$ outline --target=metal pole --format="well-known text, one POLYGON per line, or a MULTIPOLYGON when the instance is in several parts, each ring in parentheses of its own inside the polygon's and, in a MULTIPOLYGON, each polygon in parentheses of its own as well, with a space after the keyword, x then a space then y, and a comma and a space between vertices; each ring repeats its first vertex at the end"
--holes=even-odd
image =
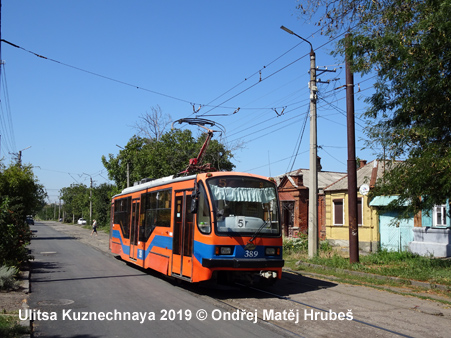
POLYGON ((127 173, 126 171, 127 179, 127 187, 130 187, 130 175, 129 162, 127 162, 127 173))
POLYGON ((93 223, 92 222, 92 193, 93 181, 91 176, 90 178, 90 213, 89 224, 93 223))
MULTIPOLYGON (((346 59, 346 86, 347 108, 347 134, 348 156, 347 166, 348 176, 348 210, 349 232, 349 247, 350 263, 355 263, 359 262, 359 251, 358 230, 358 226, 357 222, 358 218, 357 205, 357 171, 356 162, 355 139, 355 121, 354 117, 355 113, 354 108, 354 79, 353 74, 350 68, 350 56, 347 52, 346 59)), ((346 39, 349 38, 350 34, 346 34, 346 39)))

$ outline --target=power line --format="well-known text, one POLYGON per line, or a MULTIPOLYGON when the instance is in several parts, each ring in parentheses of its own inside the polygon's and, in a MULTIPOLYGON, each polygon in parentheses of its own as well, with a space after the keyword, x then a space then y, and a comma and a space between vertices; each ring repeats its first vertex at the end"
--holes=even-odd
POLYGON ((239 86, 251 78, 258 74, 262 75, 261 74, 261 71, 272 64, 273 63, 297 47, 304 42, 301 42, 296 45, 278 57, 269 63, 267 64, 269 65, 264 66, 259 70, 255 72, 250 76, 245 78, 245 79, 234 86, 222 94, 218 96, 212 100, 207 104, 207 106, 210 105, 210 104, 223 96, 239 86))
POLYGON ((300 155, 308 152, 308 149, 307 151, 299 152, 294 155, 281 159, 274 161, 271 162, 271 163, 249 169, 246 170, 246 172, 252 172, 254 170, 262 168, 272 164, 274 164, 285 161, 290 159, 294 156, 300 155))
POLYGON ((4 62, 0 60, 1 64, 0 66, 2 70, 3 70, 1 74, 1 80, 3 84, 2 89, 4 100, 1 100, 0 108, 1 110, 0 126, 3 131, 1 134, 3 136, 1 140, 1 146, 6 148, 8 153, 15 153, 16 148, 13 123, 12 120, 10 103, 6 78, 6 71, 4 62))
MULTIPOLYGON (((221 106, 225 103, 242 94, 252 88, 256 86, 256 85, 269 78, 290 66, 299 61, 303 58, 310 54, 306 53, 305 55, 300 58, 297 59, 288 64, 266 77, 262 79, 258 82, 246 88, 240 92, 227 99, 218 105, 212 108, 205 113, 198 116, 204 116, 204 115, 221 106)), ((334 38, 323 44, 317 48, 315 49, 317 50, 322 48, 333 41, 345 34, 346 33, 341 33, 343 34, 338 35, 334 38)), ((259 130, 261 131, 269 128, 270 127, 259 130)), ((250 129, 246 126, 246 130, 250 129)), ((260 124, 264 122, 259 123, 260 124)), ((248 136, 250 135, 245 135, 248 136)))
MULTIPOLYGON (((176 97, 172 95, 165 94, 154 90, 149 89, 136 85, 104 75, 68 64, 48 57, 42 55, 15 44, 3 39, 0 40, 14 47, 22 50, 38 57, 73 69, 95 76, 124 85, 141 90, 182 102, 187 103, 194 107, 194 106, 198 105, 201 107, 210 107, 210 103, 222 96, 233 89, 233 88, 223 94, 219 96, 208 104, 201 104, 188 100, 176 97)), ((222 104, 232 99, 229 99, 219 105, 212 106, 212 109, 219 108, 221 105, 221 108, 236 109, 236 107, 223 107, 222 104)), ((298 46, 295 46, 268 64, 268 66, 287 53, 293 49, 298 46)), ((273 109, 275 108, 246 108, 244 109, 273 109)), ((235 88, 241 84, 241 83, 233 87, 235 88)), ((252 78, 255 74, 251 75, 252 78)), ((280 107, 274 107, 277 108, 282 108, 280 107)), ((206 115, 203 114, 199 116, 206 115)), ((273 74, 269 75, 272 76, 273 74)))
MULTIPOLYGON (((36 56, 59 64, 68 67, 99 77, 138 89, 166 97, 193 105, 192 101, 185 100, 171 95, 169 95, 148 89, 106 76, 77 67, 49 58, 43 56, 21 47, 2 39, 2 41, 12 46, 23 50, 36 56)), ((268 76, 260 79, 259 81, 227 99, 218 105, 213 106, 210 110, 199 116, 203 116, 214 109, 221 108, 234 108, 232 107, 224 107, 223 104, 242 94, 263 81, 268 79, 299 61, 308 55, 308 52, 307 54, 293 61, 272 73, 268 76)), ((222 97, 249 79, 256 76, 258 74, 268 66, 300 45, 300 43, 295 46, 253 74, 251 76, 217 97, 204 106, 210 107, 211 103, 222 97)), ((317 50, 332 42, 334 40, 340 37, 341 35, 338 36, 317 48, 317 50)), ((272 125, 272 126, 261 129, 258 131, 248 135, 248 136, 273 127, 277 125, 277 124, 272 125)), ((244 109, 256 109, 260 110, 267 109, 275 109, 267 107, 268 108, 241 108, 244 109)), ((254 125, 252 127, 259 125, 268 121, 268 120, 254 125)), ((296 109, 287 110, 285 113, 295 110, 296 109)), ((269 120, 273 120, 275 116, 269 120)), ((249 126, 245 129, 248 130, 249 126)), ((291 120, 289 119, 285 121, 291 120)), ((240 133, 238 132, 234 134, 240 133)))
MULTIPOLYGON (((245 136, 243 137, 247 137, 263 131, 281 124, 285 124, 293 120, 294 119, 301 117, 303 114, 299 114, 301 115, 296 115, 290 118, 275 124, 269 126, 258 130, 252 133, 249 133, 245 136)), ((247 142, 251 142, 256 140, 262 137, 267 137, 268 135, 267 133, 261 136, 257 137, 256 137, 249 141, 247 142)), ((286 127, 285 125, 282 126, 272 131, 273 132, 277 131, 286 127)), ((240 140, 243 138, 238 138, 231 141, 234 142, 238 140, 240 140)), ((261 124, 268 121, 269 120, 265 121, 258 124, 261 124)))
POLYGON ((124 81, 115 79, 101 74, 90 71, 74 66, 67 64, 62 62, 39 54, 12 43, 6 40, 2 39, 0 40, 16 48, 20 49, 36 56, 43 59, 74 69, 92 75, 105 79, 118 83, 138 89, 175 100, 191 104, 194 104, 190 101, 173 96, 142 87, 140 86, 134 85, 124 81))
MULTIPOLYGON (((295 153, 296 155, 299 151, 300 145, 301 145, 304 133, 308 118, 309 114, 308 110, 307 112, 304 120, 302 129, 300 131, 297 142, 297 146, 295 146, 294 154, 295 153)), ((287 172, 291 172, 293 169, 297 156, 293 155, 293 159, 292 164, 290 169, 287 168, 287 172)))
POLYGON ((250 86, 246 88, 240 92, 227 99, 218 105, 215 106, 209 110, 205 113, 198 116, 204 116, 211 111, 222 106, 225 103, 240 95, 254 87, 264 81, 270 78, 274 75, 285 69, 295 63, 299 61, 305 57, 309 55, 309 53, 308 53, 303 56, 299 58, 285 66, 274 72, 268 76, 264 78, 250 86))
MULTIPOLYGON (((210 104, 218 99, 228 93, 242 84, 251 78, 258 74, 259 74, 261 78, 261 72, 275 62, 296 48, 303 43, 305 41, 301 41, 293 47, 288 50, 255 72, 250 76, 245 78, 245 79, 234 86, 222 94, 218 96, 214 99, 210 101, 207 105, 211 105, 210 104)), ((312 33, 312 36, 316 34, 321 31, 321 28, 316 31, 316 32, 312 33)))

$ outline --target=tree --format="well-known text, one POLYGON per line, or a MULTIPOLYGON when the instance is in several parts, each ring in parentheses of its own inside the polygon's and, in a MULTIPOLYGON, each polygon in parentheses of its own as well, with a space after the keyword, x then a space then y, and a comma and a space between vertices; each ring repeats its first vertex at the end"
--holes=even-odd
POLYGON ((84 217, 89 214, 89 189, 86 185, 82 184, 71 184, 71 186, 62 188, 60 191, 61 200, 64 201, 63 209, 66 215, 65 221, 68 220, 68 216, 72 216, 72 222, 79 218, 84 217))
MULTIPOLYGON (((189 163, 189 159, 197 157, 206 136, 202 133, 196 140, 192 135, 191 131, 187 129, 183 130, 175 129, 163 134, 159 140, 155 139, 145 139, 138 136, 133 136, 128 143, 123 151, 121 149, 118 155, 109 154, 108 159, 102 155, 102 161, 105 167, 108 171, 109 178, 115 181, 118 188, 122 189, 126 187, 126 173, 127 163, 129 164, 130 176, 131 182, 138 181, 144 178, 158 178, 167 176, 177 174, 184 170, 189 163)), ((212 166, 220 170, 231 170, 235 167, 231 161, 233 154, 221 143, 213 139, 210 143, 204 158, 204 162, 211 162, 212 166)))
POLYGON ((161 137, 165 132, 167 127, 171 124, 171 116, 168 114, 164 115, 159 105, 155 107, 151 107, 151 112, 149 113, 147 112, 139 117, 140 121, 135 124, 135 127, 138 131, 138 135, 143 135, 150 140, 155 140, 159 141, 161 137))
POLYGON ((59 211, 59 205, 55 203, 45 205, 37 214, 37 217, 42 220, 56 220, 58 219, 59 211))
POLYGON ((5 168, 0 162, 0 202, 8 198, 9 202, 10 220, 13 224, 18 224, 25 221, 26 215, 33 215, 42 208, 45 203, 45 199, 47 195, 43 187, 35 177, 31 166, 23 165, 24 166, 15 165, 5 168))
POLYGON ((143 150, 146 141, 144 138, 134 135, 129 141, 123 150, 122 149, 116 157, 114 154, 109 154, 108 158, 103 155, 101 159, 103 164, 108 171, 109 179, 113 180, 121 191, 123 189, 127 186, 127 167, 130 175, 130 182, 137 181, 146 176, 140 176, 142 164, 143 150))
POLYGON ((367 101, 370 105, 365 115, 369 120, 367 131, 371 143, 377 141, 382 145, 386 157, 390 159, 405 159, 387 171, 384 182, 378 189, 377 194, 399 194, 398 205, 402 205, 406 201, 411 202, 407 212, 429 210, 436 204, 443 204, 446 198, 451 197, 451 99, 451 23, 449 19, 451 12, 451 0, 339 0, 332 2, 321 0, 317 1, 311 0, 305 8, 299 7, 305 15, 320 12, 318 24, 322 26, 326 34, 334 37, 345 30, 352 33, 347 39, 342 38, 338 44, 337 54, 345 55, 346 50, 352 57, 352 67, 354 71, 364 73, 375 72, 377 79, 375 85, 375 92, 367 101))
POLYGON ((109 226, 110 214, 110 208, 112 196, 113 196, 119 192, 117 187, 110 184, 104 183, 94 188, 93 195, 93 219, 96 219, 97 223, 100 227, 105 226, 109 226))
POLYGON ((31 237, 29 226, 25 221, 27 215, 33 215, 43 207, 46 195, 43 187, 34 176, 31 166, 26 166, 12 165, 6 169, 0 161, 0 265, 18 265, 28 258, 27 250, 25 246, 31 237))

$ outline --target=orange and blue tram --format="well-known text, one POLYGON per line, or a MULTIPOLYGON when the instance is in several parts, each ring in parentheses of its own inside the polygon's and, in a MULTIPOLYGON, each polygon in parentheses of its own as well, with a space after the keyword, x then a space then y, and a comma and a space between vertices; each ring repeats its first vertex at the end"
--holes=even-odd
POLYGON ((220 283, 241 280, 253 281, 256 275, 264 281, 273 282, 281 278, 284 262, 282 256, 282 237, 279 216, 278 194, 274 180, 257 175, 231 172, 210 172, 193 175, 177 177, 173 176, 141 182, 125 189, 119 194, 113 197, 111 206, 110 247, 111 252, 118 255, 124 260, 145 268, 152 269, 164 274, 192 282, 198 282, 212 280, 220 283))

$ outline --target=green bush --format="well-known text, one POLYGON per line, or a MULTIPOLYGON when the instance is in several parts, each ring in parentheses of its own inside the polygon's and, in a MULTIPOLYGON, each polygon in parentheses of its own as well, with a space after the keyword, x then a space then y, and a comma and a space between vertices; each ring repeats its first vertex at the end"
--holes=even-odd
POLYGON ((31 233, 28 224, 25 222, 27 215, 33 215, 44 206, 46 194, 43 186, 39 184, 32 171, 32 167, 23 165, 10 165, 7 169, 2 163, 0 159, 0 265, 14 266, 18 267, 22 263, 28 259, 28 251, 26 247, 31 238, 31 233))
MULTIPOLYGON (((299 233, 294 237, 284 238, 283 243, 283 249, 285 254, 303 253, 307 253, 308 249, 308 235, 303 233, 299 233)), ((327 253, 333 250, 331 246, 328 241, 321 241, 319 245, 319 252, 325 252, 327 253)))
POLYGON ((14 316, 0 316, 0 337, 5 338, 11 338, 20 337, 26 334, 30 334, 30 328, 27 326, 20 325, 18 322, 18 318, 14 316))
POLYGON ((1 266, 0 269, 0 290, 5 290, 14 289, 18 287, 18 282, 15 278, 18 272, 19 271, 15 268, 6 266, 1 266))
POLYGON ((295 253, 300 253, 304 252, 308 250, 308 236, 305 234, 299 234, 298 236, 294 237, 284 238, 283 243, 283 247, 284 253, 288 254, 295 253))
POLYGON ((31 239, 31 232, 28 224, 24 221, 18 221, 17 226, 11 223, 15 221, 11 217, 11 208, 9 198, 6 198, 0 205, 0 232, 3 234, 0 237, 0 265, 14 266, 18 266, 23 262, 28 260, 29 256, 26 246, 31 239))

